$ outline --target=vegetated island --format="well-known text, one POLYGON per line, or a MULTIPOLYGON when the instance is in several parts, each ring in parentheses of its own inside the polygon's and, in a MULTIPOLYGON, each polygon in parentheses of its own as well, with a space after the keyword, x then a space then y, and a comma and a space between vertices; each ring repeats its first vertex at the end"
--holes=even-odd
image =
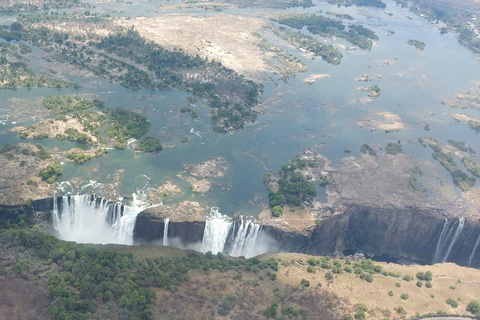
POLYGON ((225 132, 241 128, 248 122, 253 122, 259 114, 254 108, 258 102, 262 86, 215 62, 186 54, 179 50, 169 51, 142 37, 133 29, 124 30, 118 26, 113 26, 108 18, 95 15, 72 14, 56 15, 31 14, 22 16, 20 26, 1 27, 0 36, 9 40, 25 40, 49 52, 58 59, 76 66, 90 70, 96 75, 110 79, 132 89, 143 88, 154 88, 167 89, 171 87, 190 91, 206 100, 211 108, 211 120, 216 132, 225 132), (102 36, 95 33, 99 21, 104 21, 110 35, 102 36), (76 33, 68 28, 70 26, 79 26, 92 29, 91 33, 76 33), (65 26, 65 29, 53 28, 55 24, 65 26))
POLYGON ((384 9, 386 8, 386 4, 380 0, 328 0, 326 1, 330 4, 337 5, 338 7, 343 6, 348 7, 353 5, 363 7, 361 6, 373 7, 377 8, 384 9))
POLYGON ((420 16, 425 17, 434 22, 441 20, 448 26, 439 29, 442 34, 446 33, 451 29, 459 41, 467 45, 475 51, 480 51, 480 40, 478 37, 480 25, 476 15, 480 10, 480 4, 475 1, 463 1, 447 0, 443 1, 429 0, 424 0, 413 3, 406 0, 396 0, 396 2, 409 9, 414 13, 420 16))
POLYGON ((426 45, 425 43, 421 41, 411 39, 407 41, 407 45, 408 44, 415 47, 418 51, 423 51, 426 45))
POLYGON ((341 20, 334 19, 320 15, 312 14, 298 14, 294 15, 288 15, 275 19, 277 23, 299 30, 305 27, 312 33, 324 37, 329 37, 336 36, 344 39, 365 50, 371 50, 373 44, 372 40, 379 40, 378 36, 371 30, 360 25, 352 24, 347 26, 343 24, 341 20))

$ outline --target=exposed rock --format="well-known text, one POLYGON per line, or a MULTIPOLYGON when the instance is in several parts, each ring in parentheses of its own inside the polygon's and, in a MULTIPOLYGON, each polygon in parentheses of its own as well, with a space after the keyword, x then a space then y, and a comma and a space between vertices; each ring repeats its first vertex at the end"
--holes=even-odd
POLYGON ((192 177, 186 177, 185 179, 191 184, 191 188, 193 192, 202 193, 202 194, 207 192, 210 190, 211 186, 211 184, 209 180, 207 179, 201 179, 199 180, 192 177))
POLYGON ((0 155, 0 203, 4 205, 11 205, 24 204, 28 198, 35 200, 51 196, 55 193, 53 184, 49 184, 41 180, 38 174, 39 170, 53 164, 54 160, 50 156, 48 159, 42 160, 35 156, 35 153, 39 151, 35 145, 22 143, 18 145, 18 151, 6 152, 0 155))
POLYGON ((217 178, 222 177, 225 175, 229 168, 228 164, 225 158, 220 157, 216 157, 203 162, 197 165, 184 165, 185 172, 189 171, 192 176, 203 178, 217 178))

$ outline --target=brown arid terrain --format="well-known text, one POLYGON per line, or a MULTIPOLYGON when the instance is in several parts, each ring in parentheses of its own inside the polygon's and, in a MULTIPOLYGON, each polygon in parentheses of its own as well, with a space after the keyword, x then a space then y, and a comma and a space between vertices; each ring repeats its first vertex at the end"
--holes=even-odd
POLYGON ((151 18, 146 17, 124 20, 117 20, 116 23, 126 28, 133 26, 143 36, 168 49, 181 49, 192 56, 197 54, 210 60, 215 60, 249 78, 257 78, 269 69, 264 60, 265 55, 258 46, 261 39, 253 35, 265 26, 266 22, 258 18, 237 15, 219 14, 212 16, 197 16, 181 14, 170 14, 151 18))
MULTIPOLYGON (((173 290, 155 288, 156 298, 152 307, 158 319, 260 319, 273 318, 266 313, 273 304, 278 307, 275 318, 285 316, 290 312, 304 319, 360 319, 413 319, 417 316, 428 314, 453 314, 469 316, 466 307, 469 302, 480 297, 480 270, 461 267, 449 263, 430 266, 410 265, 376 262, 372 265, 358 255, 355 260, 337 260, 300 254, 283 253, 260 256, 260 261, 277 261, 278 271, 265 269, 253 272, 229 270, 225 271, 193 269, 188 272, 186 281, 179 283, 173 290), (371 278, 363 278, 353 272, 362 265, 361 270, 375 268, 371 278), (417 280, 416 276, 421 273, 432 272, 432 281, 417 280), (457 307, 453 308, 445 302, 448 298, 457 302, 457 307)), ((32 259, 30 268, 38 271, 37 275, 15 275, 14 263, 15 255, 12 251, 4 249, 0 283, 2 294, 0 313, 4 319, 48 319, 49 309, 48 289, 45 281, 45 274, 50 271, 57 272, 53 266, 39 264, 38 260, 32 259)), ((158 258, 167 259, 185 257, 187 252, 169 248, 143 246, 135 248, 120 246, 108 246, 113 250, 123 253, 131 252, 136 261, 152 261, 158 258)), ((28 258, 28 254, 22 254, 22 259, 28 258)))

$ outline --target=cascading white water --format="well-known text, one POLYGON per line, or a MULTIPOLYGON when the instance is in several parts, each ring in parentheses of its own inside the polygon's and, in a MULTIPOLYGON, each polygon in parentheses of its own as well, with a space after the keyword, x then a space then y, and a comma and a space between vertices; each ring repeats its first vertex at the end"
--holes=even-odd
POLYGON ((223 253, 227 238, 229 234, 231 228, 233 224, 232 220, 227 216, 220 213, 218 207, 212 207, 206 221, 202 243, 201 252, 205 253, 209 251, 216 255, 219 252, 223 253))
POLYGON ((480 243, 480 232, 479 235, 475 244, 472 250, 472 252, 467 261, 467 266, 469 266, 470 268, 473 259, 475 255, 477 249, 480 243))
POLYGON ((441 255, 443 251, 444 245, 445 247, 446 237, 448 232, 449 220, 445 219, 441 234, 437 243, 436 249, 434 254, 433 263, 437 263, 441 261, 441 255))
POLYGON ((169 245, 168 238, 168 234, 169 218, 165 218, 164 222, 164 226, 163 241, 163 246, 167 246, 169 245))
POLYGON ((464 226, 465 220, 462 216, 459 220, 458 226, 456 230, 453 238, 450 244, 443 260, 442 261, 442 262, 446 262, 448 258, 453 247, 462 231, 464 226))
POLYGON ((230 250, 229 255, 234 256, 242 256, 249 257, 254 255, 255 246, 255 242, 257 238, 258 234, 260 230, 260 225, 256 224, 253 220, 248 220, 245 222, 243 217, 241 217, 241 223, 239 228, 232 241, 232 246, 230 250))
POLYGON ((217 207, 213 207, 206 222, 202 243, 201 252, 205 253, 209 251, 215 254, 219 252, 232 256, 244 256, 248 258, 265 252, 268 250, 264 245, 259 247, 257 241, 261 230, 261 226, 255 223, 253 219, 245 219, 242 215, 240 225, 236 230, 235 222, 229 217, 220 213, 217 207), (231 244, 230 250, 226 248, 227 243, 231 244))
POLYGON ((54 205, 53 216, 54 226, 61 239, 69 241, 73 241, 81 243, 97 243, 104 244, 108 243, 125 244, 129 245, 133 244, 133 231, 137 214, 142 211, 145 207, 137 198, 134 193, 132 206, 123 206, 123 214, 121 204, 111 203, 102 198, 99 202, 95 196, 87 195, 63 196, 61 209, 59 211, 56 197, 54 197, 54 205))

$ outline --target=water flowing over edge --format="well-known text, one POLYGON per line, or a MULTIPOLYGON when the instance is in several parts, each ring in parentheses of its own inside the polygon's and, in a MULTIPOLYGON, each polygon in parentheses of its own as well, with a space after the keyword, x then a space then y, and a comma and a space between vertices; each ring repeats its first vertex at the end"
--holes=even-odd
MULTIPOLYGON (((88 194, 82 195, 67 195, 60 197, 53 196, 53 206, 52 215, 53 225, 60 239, 82 243, 113 244, 133 245, 133 232, 138 214, 149 206, 134 193, 131 205, 123 204, 119 202, 110 202, 103 198, 88 194)), ((206 219, 202 241, 199 245, 193 248, 203 253, 211 252, 215 254, 222 253, 226 255, 252 257, 269 251, 265 235, 262 231, 261 225, 257 224, 254 219, 241 216, 238 222, 220 212, 218 207, 212 207, 206 219)), ((183 245, 169 236, 170 217, 166 217, 164 223, 162 245, 183 248, 183 245)))
POLYGON ((452 249, 460 235, 464 227, 465 222, 465 218, 462 217, 458 219, 458 223, 453 223, 450 227, 450 220, 445 219, 441 234, 437 243, 436 249, 434 254, 433 263, 441 263, 446 262, 450 254, 452 249))
POLYGON ((53 197, 53 210, 52 215, 53 225, 58 234, 60 239, 68 241, 74 241, 80 243, 92 243, 107 244, 109 243, 131 245, 133 244, 133 231, 138 214, 148 206, 134 193, 131 205, 125 205, 119 202, 113 203, 102 198, 98 198, 94 195, 86 194, 83 195, 70 195, 62 196, 60 205, 56 196, 53 197))

